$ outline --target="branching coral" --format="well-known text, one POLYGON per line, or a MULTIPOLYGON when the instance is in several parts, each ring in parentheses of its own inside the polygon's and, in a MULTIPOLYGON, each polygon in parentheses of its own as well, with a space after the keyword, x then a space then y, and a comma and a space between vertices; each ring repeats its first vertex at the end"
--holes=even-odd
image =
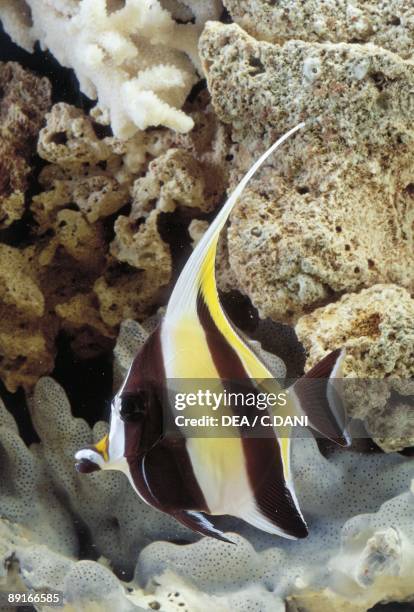
POLYGON ((46 468, 49 478, 56 488, 64 491, 66 505, 90 532, 90 536, 100 554, 108 558, 119 568, 130 570, 133 565, 138 551, 147 543, 155 538, 186 537, 188 531, 174 523, 172 519, 148 506, 138 498, 124 475, 116 472, 103 472, 89 475, 85 478, 74 470, 74 454, 81 447, 92 443, 102 437, 106 427, 104 423, 98 423, 92 432, 84 420, 72 418, 70 406, 64 392, 52 379, 42 378, 36 386, 32 405, 33 423, 42 442, 36 453, 42 460, 46 468))
POLYGON ((28 178, 31 171, 30 160, 35 151, 35 145, 38 132, 43 123, 45 115, 51 104, 51 89, 49 81, 45 78, 40 78, 22 68, 16 63, 0 63, 0 81, 1 85, 0 96, 0 228, 7 227, 14 221, 20 219, 24 212, 25 194, 28 184, 28 178))
POLYGON ((19 434, 17 426, 12 416, 7 410, 2 402, 0 402, 0 453, 1 457, 0 466, 1 475, 0 482, 0 513, 2 517, 20 524, 22 529, 30 530, 30 537, 33 544, 47 541, 49 546, 57 552, 72 556, 78 554, 78 545, 75 530, 68 511, 64 507, 54 489, 41 458, 36 449, 28 449, 19 434))
MULTIPOLYGON (((32 531, 1 518, 0 523, 1 546, 0 551, 0 587, 6 591, 28 592, 28 588, 33 592, 39 591, 44 593, 46 589, 61 593, 63 600, 61 608, 64 612, 70 612, 75 609, 84 612, 91 612, 98 609, 104 612, 109 612, 115 609, 125 612, 137 612, 144 610, 128 601, 126 589, 106 565, 93 561, 85 560, 79 561, 69 556, 55 552, 50 545, 49 534, 45 534, 46 545, 34 542, 32 531)), ((42 606, 42 610, 51 608, 48 606, 42 606)))
POLYGON ((263 611, 285 610, 284 599, 300 602, 307 611, 316 597, 320 607, 315 606, 309 610, 334 610, 343 602, 349 612, 363 612, 386 597, 396 601, 412 598, 413 594, 409 568, 413 560, 412 493, 407 492, 412 474, 410 463, 395 456, 378 455, 362 456, 357 453, 338 453, 325 460, 318 452, 315 442, 309 439, 295 441, 293 466, 300 503, 310 524, 310 536, 299 543, 275 538, 274 543, 258 532, 253 533, 237 525, 236 546, 230 547, 208 538, 184 547, 158 542, 147 547, 140 555, 136 577, 154 592, 155 600, 178 584, 182 599, 191 608, 192 601, 202 601, 207 594, 209 604, 229 610, 258 610, 263 611))
POLYGON ((198 67, 197 40, 204 20, 219 17, 220 7, 218 0, 207 2, 194 1, 166 3, 167 9, 157 0, 127 0, 123 2, 100 0, 83 0, 79 2, 56 0, 26 0, 28 19, 21 17, 21 5, 11 9, 7 0, 0 1, 0 15, 4 15, 5 27, 16 42, 30 50, 37 39, 44 48, 48 48, 61 64, 74 69, 82 91, 92 99, 99 98, 96 113, 110 121, 114 134, 126 139, 149 126, 165 125, 179 132, 188 132, 194 125, 191 117, 180 110, 192 86, 198 80, 197 71, 198 67), (177 23, 172 16, 183 17, 181 10, 190 9, 189 23, 177 23), (196 25, 190 22, 195 15, 196 25))

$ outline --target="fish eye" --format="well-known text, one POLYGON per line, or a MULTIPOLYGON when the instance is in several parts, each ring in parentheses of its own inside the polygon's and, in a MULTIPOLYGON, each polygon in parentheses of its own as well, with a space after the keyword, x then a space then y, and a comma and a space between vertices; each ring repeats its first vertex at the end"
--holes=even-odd
POLYGON ((135 422, 141 420, 146 413, 148 400, 148 395, 146 391, 141 390, 134 394, 121 397, 119 414, 121 419, 126 422, 135 422))

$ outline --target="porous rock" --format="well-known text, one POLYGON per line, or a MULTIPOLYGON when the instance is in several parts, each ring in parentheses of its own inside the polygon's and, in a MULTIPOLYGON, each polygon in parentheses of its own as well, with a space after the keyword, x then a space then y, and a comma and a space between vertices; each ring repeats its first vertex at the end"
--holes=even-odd
POLYGON ((291 40, 282 45, 256 41, 235 24, 227 25, 209 21, 200 40, 200 53, 214 107, 222 121, 235 124, 237 129, 263 136, 263 132, 282 133, 301 121, 309 121, 309 130, 314 131, 327 143, 341 139, 341 144, 353 145, 357 143, 386 144, 402 138, 409 143, 414 140, 414 130, 410 121, 413 99, 414 73, 412 63, 380 47, 340 43, 315 43, 291 40))
MULTIPOLYGON (((289 322, 318 305, 331 301, 342 294, 378 283, 397 283, 412 290, 414 286, 413 234, 414 200, 412 188, 414 151, 396 158, 391 168, 388 155, 384 154, 371 163, 355 165, 322 154, 313 164, 289 156, 289 161, 297 165, 290 176, 283 176, 279 168, 264 171, 259 178, 253 180, 241 198, 232 216, 227 238, 228 260, 240 289, 250 297, 262 316, 289 322)), ((313 147, 307 147, 310 155, 313 147)))
POLYGON ((25 201, 25 195, 31 170, 31 158, 34 154, 37 135, 43 123, 45 115, 51 104, 51 87, 47 78, 41 78, 24 69, 17 62, 0 63, 0 227, 6 227, 23 216, 25 201))
POLYGON ((45 307, 45 301, 37 268, 34 262, 35 254, 33 247, 20 250, 0 243, 0 309, 1 313, 0 324, 0 374, 3 381, 10 390, 14 391, 21 385, 26 386, 34 383, 40 375, 48 371, 53 366, 53 342, 55 327, 51 321, 45 307))
POLYGON ((288 322, 294 321, 302 314, 347 292, 378 283, 397 283, 411 290, 414 286, 411 220, 414 214, 413 135, 409 111, 414 73, 411 62, 374 45, 315 43, 293 40, 280 45, 256 41, 237 26, 208 23, 200 41, 200 51, 215 109, 222 120, 232 124, 234 164, 230 183, 233 188, 242 175, 276 137, 304 119, 306 125, 274 155, 258 177, 249 184, 234 211, 227 237, 228 263, 240 290, 248 295, 262 316, 288 322))
POLYGON ((321 0, 282 0, 274 3, 267 0, 224 0, 224 4, 235 21, 253 37, 271 42, 279 43, 292 39, 298 39, 311 42, 326 42, 370 43, 386 48, 406 58, 412 57, 414 50, 414 10, 411 2, 404 0, 390 0, 386 2, 375 0, 355 0, 351 3, 345 0, 335 0, 331 2, 325 2, 321 0))
POLYGON ((308 354, 306 369, 310 368, 331 351, 343 347, 346 353, 343 369, 345 380, 343 390, 349 415, 363 420, 367 430, 381 448, 387 452, 401 450, 414 445, 414 422, 411 405, 414 388, 414 357, 412 348, 414 343, 414 301, 406 290, 394 285, 375 285, 358 293, 344 295, 339 301, 316 310, 300 318, 295 329, 308 354))
POLYGON ((14 392, 21 385, 29 390, 39 377, 53 371, 56 337, 61 329, 69 336, 72 349, 79 358, 89 358, 111 349, 120 323, 126 318, 144 319, 166 300, 165 290, 171 278, 172 262, 170 247, 162 238, 159 229, 160 215, 175 208, 192 213, 180 221, 184 226, 199 215, 212 210, 219 202, 227 184, 227 130, 215 117, 204 94, 187 108, 197 125, 191 134, 178 136, 169 130, 163 129, 140 132, 128 141, 122 141, 112 136, 111 131, 77 108, 64 103, 55 104, 47 115, 45 127, 39 133, 38 153, 47 163, 40 172, 39 183, 43 190, 32 197, 29 206, 34 220, 30 228, 36 240, 30 249, 2 246, 0 295, 2 313, 0 352, 0 372, 7 387, 14 392), (151 198, 146 197, 146 185, 151 192, 151 198))

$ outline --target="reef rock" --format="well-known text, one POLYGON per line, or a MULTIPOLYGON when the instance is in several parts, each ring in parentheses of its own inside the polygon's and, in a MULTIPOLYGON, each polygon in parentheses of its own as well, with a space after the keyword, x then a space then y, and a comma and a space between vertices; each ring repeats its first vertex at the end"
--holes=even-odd
POLYGON ((400 450, 414 445, 414 420, 412 412, 412 397, 414 393, 414 301, 405 289, 392 285, 376 285, 359 293, 345 295, 338 302, 316 309, 313 313, 300 318, 295 329, 309 356, 305 367, 309 369, 333 349, 344 347, 347 352, 342 372, 346 379, 343 385, 344 396, 349 415, 363 421, 369 433, 383 450, 390 452, 400 450))
POLYGON ((259 39, 275 43, 281 43, 291 39, 298 39, 310 42, 326 42, 371 43, 388 49, 406 58, 412 57, 414 50, 414 8, 408 0, 391 0, 387 2, 380 2, 376 0, 355 0, 351 3, 345 0, 335 0, 331 2, 324 2, 320 0, 280 0, 274 3, 267 0, 224 0, 225 5, 234 20, 250 34, 259 39))
MULTIPOLYGON (((346 292, 384 282, 397 283, 412 290, 414 286, 414 272, 412 219, 414 219, 414 199, 412 191, 414 153, 396 159, 394 168, 387 167, 388 155, 355 166, 321 155, 312 163, 300 162, 288 153, 289 161, 296 166, 292 177, 283 177, 277 169, 264 171, 259 178, 253 180, 243 195, 232 216, 227 238, 228 260, 240 289, 249 296, 263 318, 268 316, 276 320, 291 322, 303 313, 346 292)), ((311 154, 312 147, 306 148, 311 154)))
POLYGON ((411 62, 375 45, 314 43, 292 40, 280 45, 256 41, 235 24, 227 25, 209 21, 200 40, 200 53, 214 107, 222 121, 235 124, 237 129, 258 135, 271 131, 282 133, 301 121, 309 121, 310 125, 326 143, 341 139, 340 144, 354 145, 361 142, 376 145, 395 143, 398 139, 413 143, 414 130, 410 121, 413 97, 414 73, 411 62))
POLYGON ((228 265, 220 265, 233 286, 234 282, 227 270, 229 266, 239 289, 248 295, 262 316, 292 323, 302 314, 347 292, 378 283, 395 283, 411 289, 414 285, 412 246, 414 134, 407 105, 414 76, 411 62, 373 45, 310 43, 295 40, 279 45, 256 41, 237 26, 208 23, 200 41, 200 51, 215 109, 222 120, 231 124, 235 143, 231 187, 277 136, 302 120, 306 120, 306 126, 279 150, 259 176, 249 184, 234 211, 227 236, 228 265))
POLYGON ((61 65, 74 69, 82 91, 89 97, 99 101, 94 114, 109 123, 117 136, 128 138, 138 131, 150 126, 164 125, 180 132, 188 132, 193 126, 193 119, 180 110, 192 86, 198 80, 197 71, 199 64, 197 52, 197 42, 201 27, 206 19, 219 17, 220 5, 217 0, 204 3, 198 2, 172 3, 172 13, 157 0, 112 0, 83 0, 76 2, 69 0, 27 0, 12 7, 4 0, 0 4, 0 15, 4 20, 5 28, 16 42, 31 51, 35 42, 39 40, 42 48, 49 49, 61 65), (188 11, 183 23, 178 23, 174 18, 177 4, 188 11), (28 10, 19 16, 22 6, 28 10), (196 24, 190 23, 195 16, 196 24))
POLYGON ((53 344, 56 327, 46 308, 46 301, 42 290, 41 281, 35 262, 35 251, 32 246, 20 250, 6 245, 0 244, 0 367, 0 377, 10 391, 14 391, 20 386, 28 387, 34 384, 39 376, 50 371, 53 366, 54 350, 53 344))
POLYGON ((22 68, 16 62, 0 63, 0 227, 7 227, 14 221, 20 219, 24 212, 25 194, 28 184, 28 179, 31 171, 30 160, 35 151, 36 138, 44 120, 45 115, 51 104, 51 89, 49 81, 45 78, 41 78, 22 68))
POLYGON ((55 104, 46 117, 46 123, 39 133, 38 154, 47 162, 39 174, 40 192, 28 199, 30 231, 35 239, 33 246, 24 249, 0 244, 2 251, 0 270, 0 309, 3 313, 0 329, 0 373, 8 389, 14 391, 20 386, 30 389, 40 376, 50 373, 54 366, 55 341, 60 329, 65 331, 77 356, 86 359, 112 348, 120 323, 127 318, 144 319, 165 301, 165 291, 171 279, 173 263, 170 246, 160 234, 160 217, 177 209, 184 213, 177 222, 185 229, 192 219, 214 209, 224 195, 228 180, 227 163, 228 138, 226 128, 215 118, 206 95, 202 94, 186 109, 195 122, 195 129, 188 135, 178 135, 164 128, 141 132, 125 142, 115 138, 107 127, 98 124, 81 110, 64 103, 55 104))

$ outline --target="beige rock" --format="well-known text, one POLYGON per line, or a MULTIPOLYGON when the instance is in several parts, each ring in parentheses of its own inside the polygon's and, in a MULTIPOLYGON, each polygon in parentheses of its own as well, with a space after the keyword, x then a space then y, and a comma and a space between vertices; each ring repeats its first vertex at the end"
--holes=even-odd
POLYGON ((34 197, 30 205, 39 228, 39 233, 43 233, 52 227, 57 211, 72 204, 76 205, 89 222, 93 223, 115 213, 129 201, 129 191, 134 178, 128 166, 133 165, 135 171, 139 171, 145 158, 147 150, 151 148, 155 138, 137 138, 135 143, 123 143, 110 136, 105 136, 104 128, 96 123, 79 109, 64 103, 55 104, 47 117, 46 125, 39 135, 38 152, 41 157, 51 163, 42 170, 39 181, 45 190, 34 197))
POLYGON ((24 211, 25 195, 31 170, 29 161, 34 152, 34 145, 37 134, 44 120, 44 116, 51 104, 51 90, 49 81, 45 78, 40 78, 20 67, 16 62, 0 63, 0 227, 7 227, 14 221, 20 219, 24 211))
POLYGON ((311 42, 326 42, 372 43, 385 48, 408 58, 414 54, 414 8, 410 0, 390 0, 383 2, 376 0, 355 0, 351 3, 344 0, 335 0, 331 3, 320 0, 279 0, 273 3, 266 0, 224 0, 224 3, 234 20, 250 34, 256 38, 276 43, 280 43, 292 39, 298 39, 311 42))
POLYGON ((118 325, 124 320, 130 318, 142 320, 148 316, 157 304, 161 302, 163 297, 159 286, 152 280, 151 275, 143 271, 138 271, 128 266, 117 265, 114 263, 94 284, 93 290, 99 301, 99 310, 101 317, 105 324, 112 327, 118 325))
POLYGON ((0 302, 6 306, 12 306, 16 307, 18 311, 32 318, 41 317, 44 313, 45 307, 43 295, 37 281, 36 272, 32 264, 34 252, 32 248, 20 250, 0 243, 0 302))
POLYGON ((111 154, 111 150, 105 140, 98 138, 91 121, 80 109, 65 103, 56 103, 47 117, 47 125, 40 131, 38 145, 38 152, 41 157, 51 163, 57 163, 62 167, 75 163, 97 163, 108 159, 111 154))
POLYGON ((33 248, 21 249, 0 245, 0 375, 12 392, 20 386, 30 389, 39 377, 53 370, 57 334, 62 330, 68 335, 74 352, 79 358, 88 358, 112 349, 119 325, 125 318, 144 319, 166 300, 166 289, 171 278, 172 260, 169 245, 163 241, 158 229, 159 215, 179 207, 183 213, 184 227, 193 218, 212 210, 223 197, 227 182, 228 129, 216 119, 205 95, 186 108, 196 123, 195 132, 184 136, 165 129, 138 133, 127 142, 112 137, 109 130, 75 107, 62 103, 56 104, 47 116, 46 124, 39 137, 38 152, 47 163, 40 173, 39 182, 43 190, 28 203, 35 222, 30 230, 37 235, 33 248), (115 216, 121 208, 124 212, 132 202, 132 214, 115 216), (152 193, 147 197, 146 186, 152 193))
POLYGON ((40 261, 42 265, 46 265, 51 262, 58 248, 63 248, 69 256, 78 263, 84 266, 99 269, 103 264, 106 247, 103 236, 102 227, 98 224, 89 224, 85 219, 81 212, 65 209, 58 212, 54 226, 55 232, 55 236, 51 239, 46 248, 40 255, 40 261))
POLYGON ((133 200, 131 216, 136 219, 146 215, 153 207, 153 201, 157 201, 156 205, 159 210, 165 212, 172 212, 179 205, 208 210, 208 204, 204 195, 205 187, 203 174, 199 164, 189 152, 173 148, 152 161, 149 165, 148 171, 145 177, 137 179, 133 188, 133 200))
POLYGON ((163 241, 159 233, 157 225, 157 220, 160 213, 156 210, 152 210, 144 224, 139 225, 137 229, 133 227, 134 222, 126 217, 122 216, 118 217, 115 223, 115 227, 116 237, 111 246, 111 252, 113 256, 120 261, 128 264, 138 269, 151 273, 154 284, 160 285, 164 285, 168 283, 170 279, 171 269, 171 257, 168 245, 163 241))
POLYGON ((228 235, 224 229, 219 240, 216 257, 215 269, 217 285, 220 290, 224 292, 231 292, 229 291, 240 289, 241 286, 235 273, 229 262, 228 241, 228 235))
POLYGON ((197 219, 193 219, 189 225, 188 230, 190 237, 192 241, 192 247, 195 248, 195 247, 209 227, 208 221, 197 219))
POLYGON ((262 316, 289 322, 318 306, 338 298, 344 293, 379 283, 397 283, 411 290, 414 285, 414 273, 412 221, 414 217, 413 131, 408 111, 414 72, 411 62, 373 45, 314 43, 292 40, 282 46, 254 40, 236 25, 208 23, 200 42, 200 51, 215 109, 222 120, 231 123, 235 145, 231 188, 276 137, 303 119, 307 121, 305 128, 281 148, 256 180, 252 181, 235 208, 228 233, 228 258, 223 250, 223 268, 235 275, 237 288, 248 295, 262 316))
POLYGON ((392 285, 382 284, 363 290, 359 293, 345 295, 338 302, 316 309, 313 313, 300 318, 294 330, 309 354, 305 368, 309 369, 333 349, 344 347, 346 351, 343 373, 346 379, 344 389, 349 414, 362 420, 377 443, 387 452, 398 450, 414 445, 414 420, 412 416, 411 397, 414 393, 414 356, 412 348, 414 344, 414 301, 405 289, 392 285))
POLYGON ((50 372, 53 366, 53 341, 56 326, 50 319, 45 306, 45 300, 34 260, 35 254, 33 247, 20 250, 0 243, 0 377, 10 391, 16 391, 20 385, 27 386, 33 385, 39 376, 45 373, 50 372))
POLYGON ((56 325, 39 320, 28 321, 25 317, 20 316, 14 311, 6 310, 0 305, 0 311, 2 322, 0 326, 0 376, 8 391, 15 392, 20 387, 29 388, 33 386, 41 375, 52 372, 54 363, 54 339, 56 332, 56 325))
POLYGON ((96 297, 92 293, 76 295, 67 302, 56 305, 56 311, 59 316, 66 321, 69 326, 79 328, 88 325, 94 328, 104 336, 113 337, 113 331, 104 324, 98 315, 96 305, 96 297))
POLYGON ((200 40, 200 53, 214 107, 220 119, 235 126, 238 132, 253 134, 262 139, 265 132, 269 136, 282 133, 301 121, 309 121, 308 128, 327 144, 341 145, 370 144, 386 144, 403 140, 409 142, 414 141, 414 131, 411 121, 414 99, 414 71, 411 63, 392 53, 373 45, 314 43, 292 40, 280 45, 257 41, 235 24, 227 25, 209 21, 200 40))
POLYGON ((332 300, 344 293, 381 282, 397 283, 410 289, 414 288, 414 270, 412 221, 414 217, 414 200, 411 186, 414 179, 413 167, 414 155, 408 154, 395 161, 402 166, 393 173, 387 155, 378 159, 374 170, 361 159, 361 165, 354 166, 337 159, 337 164, 321 156, 306 169, 305 162, 296 162, 296 176, 289 179, 270 169, 251 183, 234 212, 228 234, 229 262, 240 289, 250 297, 262 316, 289 322, 318 305, 332 300))
POLYGON ((99 312, 97 296, 92 293, 76 295, 65 303, 61 303, 56 306, 55 310, 61 321, 62 330, 63 328, 72 339, 72 348, 78 357, 86 359, 92 358, 100 354, 103 350, 107 350, 111 348, 116 334, 113 329, 106 325, 102 320, 99 312))

